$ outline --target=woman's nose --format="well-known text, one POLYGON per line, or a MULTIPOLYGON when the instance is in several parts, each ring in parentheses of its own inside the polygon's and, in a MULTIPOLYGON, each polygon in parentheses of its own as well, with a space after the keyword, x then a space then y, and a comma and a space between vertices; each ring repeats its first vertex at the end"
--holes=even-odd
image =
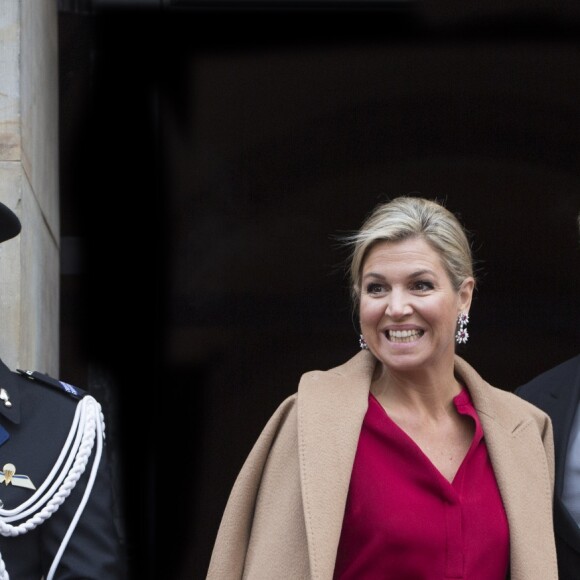
POLYGON ((385 311, 386 315, 394 319, 399 319, 408 315, 413 312, 406 293, 402 291, 397 291, 393 290, 389 296, 387 305, 385 311))

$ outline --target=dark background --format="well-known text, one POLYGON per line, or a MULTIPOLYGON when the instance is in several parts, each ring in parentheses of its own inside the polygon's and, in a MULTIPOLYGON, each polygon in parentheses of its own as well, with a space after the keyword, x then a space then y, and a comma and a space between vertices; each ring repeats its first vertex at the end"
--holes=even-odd
POLYGON ((377 202, 405 193, 436 198, 457 214, 471 233, 479 283, 470 315, 470 341, 458 351, 492 384, 508 391, 580 351, 580 239, 575 219, 580 211, 580 67, 578 15, 572 3, 490 3, 483 10, 452 2, 373 2, 353 4, 346 2, 61 2, 59 6, 60 124, 62 236, 61 376, 95 391, 105 406, 117 488, 117 512, 132 578, 203 579, 223 508, 237 472, 267 419, 307 370, 336 366, 357 352, 358 342, 337 235, 356 229, 377 202))

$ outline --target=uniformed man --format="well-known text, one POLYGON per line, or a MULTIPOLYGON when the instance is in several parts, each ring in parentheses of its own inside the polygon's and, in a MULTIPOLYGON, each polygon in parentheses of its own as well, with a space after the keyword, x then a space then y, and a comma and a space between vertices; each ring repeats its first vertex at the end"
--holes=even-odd
MULTIPOLYGON (((113 516, 112 489, 104 439, 104 423, 100 406, 94 398, 80 389, 36 371, 24 370, 11 371, 0 359, 0 580, 79 579, 115 580, 125 577, 113 516)), ((0 243, 20 234, 21 222, 10 209, 0 202, 0 243)))

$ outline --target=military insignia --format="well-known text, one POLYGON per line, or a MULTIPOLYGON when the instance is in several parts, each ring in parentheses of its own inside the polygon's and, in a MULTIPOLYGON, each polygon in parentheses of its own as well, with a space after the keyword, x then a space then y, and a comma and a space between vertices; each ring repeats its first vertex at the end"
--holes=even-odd
POLYGON ((12 407, 12 402, 10 401, 10 397, 6 390, 4 388, 0 388, 0 400, 4 401, 4 406, 8 407, 8 408, 12 407))
POLYGON ((15 473, 16 471, 14 464, 8 463, 4 465, 4 466, 2 471, 0 475, 0 484, 3 483, 7 486, 7 485, 11 484, 16 487, 21 487, 35 490, 36 488, 30 479, 27 475, 17 474, 15 473))

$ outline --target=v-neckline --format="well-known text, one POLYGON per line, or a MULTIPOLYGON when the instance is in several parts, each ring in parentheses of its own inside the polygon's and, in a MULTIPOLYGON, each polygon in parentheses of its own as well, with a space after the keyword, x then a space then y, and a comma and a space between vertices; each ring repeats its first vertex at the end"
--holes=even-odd
POLYGON ((467 389, 463 387, 462 391, 453 398, 453 402, 458 412, 462 415, 468 416, 474 421, 475 429, 470 444, 451 481, 447 479, 440 470, 411 436, 391 418, 386 409, 380 403, 373 393, 369 391, 369 396, 379 408, 386 419, 420 455, 442 481, 443 480, 454 494, 460 494, 462 486, 464 467, 470 457, 481 439, 483 434, 482 429, 474 409, 471 403, 467 389), (470 408, 473 412, 469 412, 470 408))

